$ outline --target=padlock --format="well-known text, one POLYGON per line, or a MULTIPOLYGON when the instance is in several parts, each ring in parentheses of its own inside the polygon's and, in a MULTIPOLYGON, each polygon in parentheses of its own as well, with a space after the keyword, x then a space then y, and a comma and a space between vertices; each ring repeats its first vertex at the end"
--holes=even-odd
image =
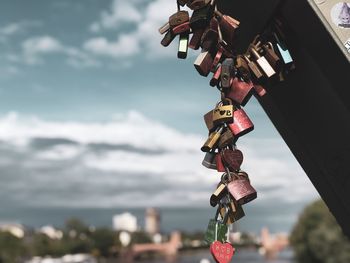
POLYGON ((218 208, 215 215, 214 219, 210 219, 207 230, 205 234, 204 240, 209 244, 211 244, 216 241, 223 242, 225 242, 227 239, 228 228, 227 225, 228 215, 225 215, 219 219, 220 213, 220 208, 218 208))
POLYGON ((179 42, 178 53, 177 57, 181 59, 185 59, 187 56, 188 50, 188 46, 189 34, 187 33, 183 33, 180 35, 179 42))
POLYGON ((190 9, 195 10, 197 10, 206 6, 212 1, 210 0, 189 0, 187 3, 187 5, 190 9))
POLYGON ((193 33, 192 37, 189 44, 189 48, 191 48, 195 50, 199 49, 201 43, 201 39, 204 32, 204 29, 199 28, 199 29, 194 30, 193 33))
POLYGON ((220 211, 221 216, 223 217, 227 211, 227 210, 222 208, 226 208, 228 209, 228 216, 227 225, 230 225, 236 222, 245 216, 244 210, 243 210, 242 206, 235 201, 231 196, 232 195, 228 193, 225 198, 224 197, 221 201, 222 205, 220 211))
POLYGON ((200 46, 202 47, 203 51, 213 51, 214 48, 216 48, 217 42, 218 44, 219 36, 217 29, 207 28, 204 32, 201 39, 201 43, 200 46))
POLYGON ((196 60, 195 59, 194 65, 199 74, 206 77, 210 72, 211 67, 213 63, 213 59, 211 54, 208 51, 200 53, 196 60))
POLYGON ((221 154, 219 153, 217 153, 215 157, 216 163, 216 168, 218 172, 226 172, 226 167, 224 165, 221 154))
POLYGON ((167 23, 163 25, 163 26, 159 28, 159 33, 162 34, 166 33, 170 28, 170 25, 168 21, 167 23))
POLYGON ((231 100, 227 99, 225 99, 220 106, 220 103, 213 111, 213 121, 215 126, 218 125, 226 123, 228 124, 233 122, 234 121, 233 116, 234 116, 234 112, 236 109, 233 105, 231 100))
POLYGON ((294 61, 291 55, 291 54, 288 49, 283 47, 281 44, 277 43, 276 44, 276 45, 285 65, 292 65, 294 61))
POLYGON ((220 37, 220 33, 219 35, 219 40, 217 45, 217 49, 222 49, 223 53, 223 57, 224 56, 227 58, 231 58, 235 57, 235 53, 234 55, 233 52, 232 46, 231 48, 226 42, 221 40, 220 37))
POLYGON ((215 128, 213 120, 213 110, 210 111, 203 116, 204 118, 205 123, 210 133, 211 132, 215 129, 213 128, 215 128))
POLYGON ((208 224, 207 230, 204 236, 204 240, 206 241, 208 245, 211 244, 216 241, 225 242, 227 238, 228 227, 227 224, 224 224, 216 219, 211 219, 208 224))
POLYGON ((257 79, 261 79, 263 77, 263 73, 261 71, 255 63, 256 62, 251 61, 250 57, 248 55, 244 55, 244 59, 247 61, 248 65, 249 68, 256 78, 257 79))
POLYGON ((243 161, 243 154, 240 150, 236 149, 232 149, 224 148, 226 149, 222 149, 220 153, 222 161, 223 162, 225 167, 231 171, 236 171, 240 170, 241 165, 243 161))
POLYGON ((189 34, 190 30, 189 22, 185 22, 185 23, 179 25, 173 28, 172 29, 173 34, 177 35, 180 34, 185 33, 189 34))
POLYGON ((202 165, 209 169, 214 169, 215 171, 217 167, 216 160, 216 153, 214 152, 207 152, 202 162, 202 165))
POLYGON ((227 98, 231 99, 240 105, 245 106, 251 97, 253 93, 254 84, 250 80, 249 82, 241 81, 239 78, 235 77, 232 81, 230 88, 225 94, 227 98))
POLYGON ((225 184, 221 182, 222 183, 219 183, 214 193, 211 195, 210 200, 210 205, 213 207, 217 206, 217 205, 220 201, 227 193, 227 189, 225 184))
POLYGON ((200 28, 202 29, 206 28, 209 24, 214 12, 214 6, 210 4, 202 8, 195 10, 192 15, 190 19, 190 25, 193 30, 200 28))
POLYGON ((177 27, 179 25, 183 24, 187 22, 189 22, 189 13, 186 11, 178 11, 178 12, 169 17, 169 24, 171 28, 177 27))
POLYGON ((213 75, 212 79, 210 81, 210 86, 215 87, 219 84, 221 76, 221 72, 222 68, 220 64, 219 68, 218 66, 214 74, 213 75))
MULTIPOLYGON (((275 39, 276 43, 275 44, 277 48, 278 53, 279 53, 281 58, 282 58, 284 65, 284 67, 288 69, 289 70, 294 68, 294 61, 288 48, 285 43, 284 38, 281 33, 282 33, 281 29, 279 29, 277 23, 276 24, 276 30, 273 31, 272 34, 275 39)), ((282 24, 278 25, 281 26, 281 25, 282 24)))
POLYGON ((231 173, 232 179, 227 185, 227 189, 229 192, 237 202, 238 204, 243 205, 257 198, 257 193, 255 189, 252 186, 249 179, 248 174, 242 171, 241 171, 237 173, 231 173))
POLYGON ((256 50, 254 46, 251 46, 250 49, 250 51, 252 55, 255 59, 256 63, 258 64, 260 68, 267 77, 269 78, 276 74, 275 70, 272 67, 268 62, 264 56, 260 56, 260 55, 257 50, 256 50))
POLYGON ((176 36, 170 29, 165 35, 161 42, 161 44, 165 47, 169 46, 176 36))
POLYGON ((243 56, 240 55, 236 57, 235 66, 237 70, 237 75, 241 78, 246 82, 250 82, 251 80, 251 76, 250 72, 249 67, 246 60, 245 60, 243 56))
POLYGON ((265 95, 266 95, 267 92, 264 87, 258 84, 254 84, 254 88, 255 92, 258 96, 263 97, 265 95))
POLYGON ((248 116, 242 108, 234 111, 233 118, 234 119, 233 123, 229 124, 228 125, 228 126, 236 138, 240 137, 250 132, 254 129, 254 125, 248 116))
POLYGON ((281 61, 279 57, 274 50, 273 45, 271 42, 266 43, 268 44, 263 45, 263 48, 265 53, 265 57, 266 59, 269 63, 275 70, 275 71, 279 71, 281 67, 281 61))
POLYGON ((232 78, 234 74, 234 62, 232 58, 226 58, 223 62, 221 66, 222 67, 221 76, 221 86, 223 89, 227 89, 230 88, 231 84, 230 83, 232 78))
POLYGON ((226 129, 226 131, 224 131, 220 137, 218 144, 218 148, 221 149, 223 149, 228 146, 234 144, 235 140, 235 138, 231 130, 230 129, 226 129))
POLYGON ((178 4, 182 6, 186 5, 188 1, 189 0, 177 0, 178 4))
POLYGON ((211 68, 211 72, 215 73, 217 69, 219 63, 220 63, 223 53, 222 49, 220 48, 219 48, 214 58, 213 63, 211 68))
POLYGON ((207 140, 201 148, 202 151, 205 152, 209 152, 213 150, 217 145, 219 139, 221 135, 223 129, 222 125, 215 130, 215 131, 210 134, 207 140))
POLYGON ((216 10, 215 9, 215 14, 218 19, 220 27, 222 34, 223 39, 228 43, 231 45, 232 45, 234 38, 234 34, 235 30, 239 27, 240 22, 237 20, 227 15, 224 15, 220 12, 216 10))

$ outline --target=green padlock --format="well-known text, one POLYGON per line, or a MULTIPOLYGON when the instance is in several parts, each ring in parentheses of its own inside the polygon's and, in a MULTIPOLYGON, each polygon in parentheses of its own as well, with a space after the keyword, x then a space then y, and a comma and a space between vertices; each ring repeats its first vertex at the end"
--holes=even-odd
POLYGON ((215 218, 210 220, 208 226, 205 236, 205 240, 209 245, 216 241, 219 241, 224 243, 227 239, 228 227, 226 223, 227 223, 228 217, 228 213, 220 220, 218 219, 220 214, 221 206, 219 206, 216 213, 215 218))

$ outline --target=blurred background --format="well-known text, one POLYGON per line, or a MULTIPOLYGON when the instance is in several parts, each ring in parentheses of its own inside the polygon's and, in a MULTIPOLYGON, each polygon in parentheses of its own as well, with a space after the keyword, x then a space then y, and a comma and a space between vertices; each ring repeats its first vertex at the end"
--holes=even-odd
MULTIPOLYGON (((175 10, 176 2, 167 0, 65 0, 57 1, 35 0, 28 1, 4 0, 0 2, 0 149, 1 153, 0 164, 0 262, 104 262, 127 262, 116 258, 132 243, 158 243, 176 239, 173 231, 182 231, 182 242, 186 236, 189 249, 176 258, 174 262, 213 262, 207 250, 192 249, 202 246, 197 242, 217 210, 209 207, 209 198, 220 178, 218 174, 203 167, 201 163, 204 156, 199 149, 208 135, 202 116, 212 108, 219 99, 217 91, 209 87, 207 79, 198 75, 192 65, 197 52, 190 53, 187 60, 181 61, 176 58, 177 43, 165 49, 159 44, 161 37, 157 30, 175 10)), ((258 199, 245 207, 246 215, 234 228, 235 238, 245 246, 237 254, 237 262, 264 262, 263 251, 254 250, 266 233, 273 241, 280 235, 289 235, 306 205, 319 198, 315 189, 255 99, 252 99, 245 109, 255 124, 255 131, 238 141, 238 148, 243 151, 245 158, 242 168, 249 173, 252 183, 258 192, 258 199)), ((164 258, 149 254, 135 259, 144 262, 165 262, 164 258)), ((286 253, 275 257, 275 262, 292 262, 293 252, 287 249, 286 253)))

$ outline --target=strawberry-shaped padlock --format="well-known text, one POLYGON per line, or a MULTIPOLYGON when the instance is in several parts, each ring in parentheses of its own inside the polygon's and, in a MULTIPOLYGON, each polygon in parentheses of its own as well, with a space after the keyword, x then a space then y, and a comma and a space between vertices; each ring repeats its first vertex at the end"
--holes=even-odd
POLYGON ((237 202, 238 204, 243 205, 257 198, 257 193, 256 191, 252 186, 250 182, 248 174, 242 171, 241 171, 237 173, 230 173, 230 181, 227 185, 227 188, 229 192, 237 202))
POLYGON ((235 137, 240 137, 248 133, 254 129, 254 125, 248 116, 242 108, 235 110, 233 115, 233 123, 228 124, 229 127, 235 137))
MULTIPOLYGON (((217 232, 215 240, 210 246, 210 251, 213 257, 217 263, 229 263, 231 260, 235 252, 235 248, 227 241, 228 239, 228 235, 226 236, 226 240, 222 241, 221 242, 218 238, 218 227, 216 227, 216 232, 217 232)), ((222 219, 222 222, 219 222, 223 225, 226 225, 228 217, 228 211, 227 209, 225 215, 222 219)), ((219 206, 218 211, 220 208, 219 206)), ((228 229, 227 234, 229 231, 228 229)))

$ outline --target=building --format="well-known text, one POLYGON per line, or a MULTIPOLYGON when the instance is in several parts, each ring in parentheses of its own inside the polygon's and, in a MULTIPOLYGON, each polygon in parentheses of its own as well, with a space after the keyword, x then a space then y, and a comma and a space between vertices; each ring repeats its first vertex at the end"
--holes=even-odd
POLYGON ((146 210, 145 217, 145 231, 150 234, 152 235, 156 234, 160 232, 160 215, 158 210, 154 208, 149 208, 146 210))
POLYGON ((115 215, 113 218, 113 229, 117 231, 123 231, 133 232, 137 231, 138 228, 137 223, 137 218, 131 214, 129 213, 122 213, 124 214, 115 215))
POLYGON ((25 230, 24 226, 20 225, 21 224, 9 223, 2 223, 4 224, 0 224, 0 231, 4 232, 8 232, 12 234, 14 236, 18 238, 23 238, 25 234, 25 230))
POLYGON ((50 238, 51 239, 55 239, 59 240, 62 239, 63 235, 63 232, 54 228, 55 227, 49 226, 43 226, 37 231, 40 233, 44 234, 50 238))

